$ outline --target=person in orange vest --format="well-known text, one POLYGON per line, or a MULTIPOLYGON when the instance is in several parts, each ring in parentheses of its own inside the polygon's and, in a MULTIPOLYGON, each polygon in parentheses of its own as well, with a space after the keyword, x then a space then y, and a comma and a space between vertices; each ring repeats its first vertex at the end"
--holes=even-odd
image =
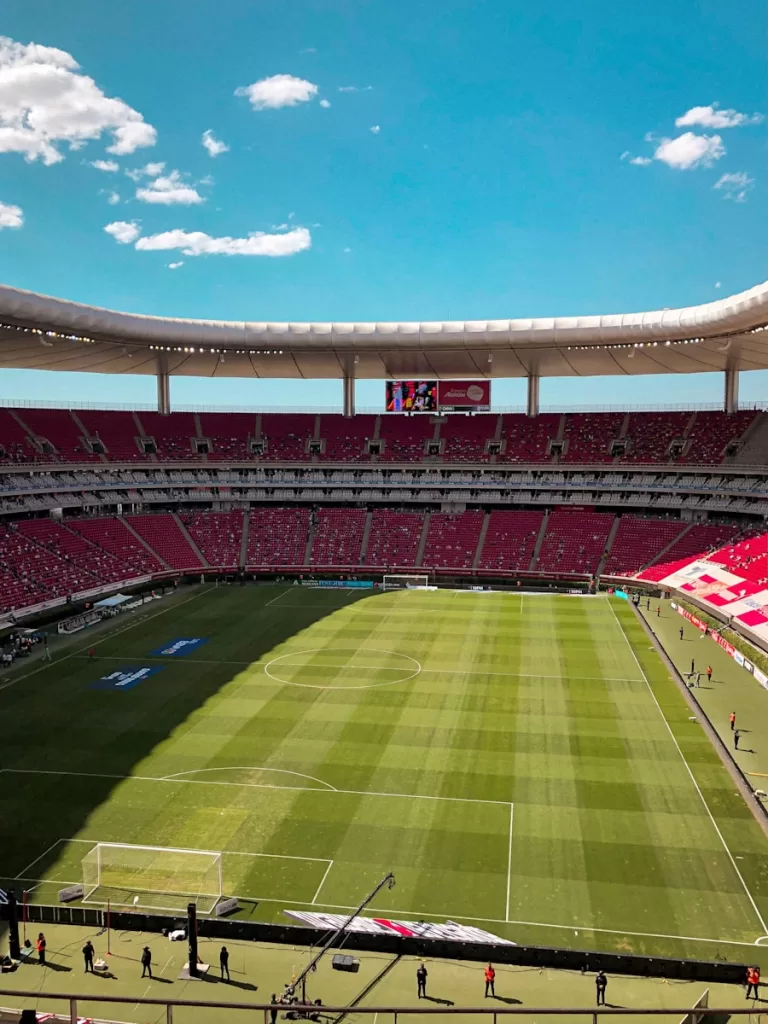
POLYGON ((36 949, 38 956, 38 961, 41 966, 46 966, 46 940, 44 934, 40 932, 36 941, 36 949))
POLYGON ((760 971, 758 966, 752 966, 747 969, 747 984, 746 997, 748 1000, 752 994, 753 999, 758 999, 758 989, 760 981, 760 971))
POLYGON ((712 676, 713 671, 711 666, 707 666, 706 673, 708 680, 708 682, 711 682, 712 676))
POLYGON ((485 997, 487 998, 489 994, 495 998, 495 970, 490 962, 484 971, 485 981, 485 997))
POLYGON ((661 611, 661 610, 660 606, 657 606, 656 613, 657 613, 657 617, 660 617, 661 611))
POLYGON ((735 731, 736 712, 732 711, 729 716, 730 727, 731 731, 735 731))

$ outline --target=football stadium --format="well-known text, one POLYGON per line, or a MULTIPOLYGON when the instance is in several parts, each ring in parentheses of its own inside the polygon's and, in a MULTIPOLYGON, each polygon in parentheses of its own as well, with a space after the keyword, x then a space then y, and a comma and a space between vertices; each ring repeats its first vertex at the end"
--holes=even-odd
POLYGON ((765 162, 763 10, 747 0, 738 19, 705 2, 679 16, 672 5, 567 5, 366 3, 230 4, 45 5, 10 1, 0 42, 0 512, 0 1024, 59 1020, 73 1024, 404 1023, 520 1017, 528 1024, 633 1016, 666 1024, 763 1024, 768 950, 768 284, 762 271, 765 201, 756 166, 765 162))

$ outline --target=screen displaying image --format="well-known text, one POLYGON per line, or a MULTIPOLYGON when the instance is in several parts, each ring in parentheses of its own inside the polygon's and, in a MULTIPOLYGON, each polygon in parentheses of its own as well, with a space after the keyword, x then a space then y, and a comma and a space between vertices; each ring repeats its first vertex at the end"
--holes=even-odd
POLYGON ((386 411, 391 412, 413 413, 420 412, 436 412, 438 408, 437 393, 437 381, 386 381, 386 411))

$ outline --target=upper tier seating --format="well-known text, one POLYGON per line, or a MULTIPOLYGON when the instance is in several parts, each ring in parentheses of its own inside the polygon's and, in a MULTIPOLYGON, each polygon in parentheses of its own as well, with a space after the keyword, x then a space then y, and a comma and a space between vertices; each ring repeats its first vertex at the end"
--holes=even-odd
POLYGON ((603 570, 603 574, 629 576, 636 573, 653 559, 684 530, 686 525, 677 519, 669 520, 642 517, 624 513, 620 520, 610 553, 603 570))
POLYGON ((126 578, 130 576, 162 572, 165 568, 161 561, 138 540, 118 516, 77 519, 67 519, 67 527, 81 535, 104 550, 113 554, 130 570, 126 574, 126 578))
POLYGON ((0 408, 0 461, 4 463, 23 463, 46 462, 54 461, 53 456, 44 454, 37 451, 25 430, 14 416, 11 410, 0 408))
POLYGON ((87 431, 90 437, 97 437, 104 443, 108 460, 114 462, 148 462, 149 458, 140 447, 138 440, 141 433, 133 413, 120 411, 100 411, 80 410, 77 414, 87 431))
POLYGON ((380 437, 385 443, 384 448, 378 459, 383 462, 420 462, 426 454, 426 442, 434 437, 435 426, 430 415, 424 414, 409 416, 391 414, 381 416, 380 437))
POLYGON ((593 574, 597 571, 614 517, 610 514, 572 509, 555 509, 550 514, 543 542, 535 567, 539 572, 551 572, 593 574))
POLYGON ((466 511, 459 514, 433 513, 430 518, 423 558, 420 566, 427 568, 452 568, 471 569, 473 562, 485 513, 478 511, 466 511))
POLYGON ((194 414, 179 412, 165 416, 155 412, 142 412, 137 415, 144 432, 143 437, 155 439, 157 449, 157 457, 159 461, 183 461, 201 458, 194 447, 194 439, 197 435, 194 414))
POLYGON ((200 569, 203 565, 198 556, 189 544, 173 515, 169 514, 127 515, 126 520, 133 528, 172 569, 200 569))
POLYGON ((415 562, 424 521, 424 513, 400 512, 384 509, 377 509, 372 512, 371 530, 364 565, 383 568, 394 567, 413 567, 415 562))
POLYGON ((480 561, 480 568, 490 570, 528 570, 544 515, 543 511, 511 511, 493 510, 491 514, 480 561))
POLYGON ((320 439, 325 441, 324 451, 320 456, 322 461, 345 462, 371 461, 367 448, 367 441, 373 439, 376 422, 376 416, 364 415, 347 418, 331 415, 326 415, 321 418, 320 439))
POLYGON ((506 443, 503 451, 497 458, 498 462, 536 463, 551 462, 549 442, 557 439, 561 417, 556 414, 542 414, 533 418, 520 414, 511 414, 502 416, 502 438, 506 443))
POLYGON ((612 461, 611 442, 619 438, 624 417, 621 413, 577 413, 566 416, 564 439, 567 443, 561 463, 607 463, 612 461))
POLYGON ((251 458, 249 447, 249 439, 254 439, 256 435, 256 415, 239 413, 200 413, 199 418, 203 438, 208 440, 212 447, 208 455, 208 461, 245 461, 251 458))
POLYGON ((236 568, 239 564, 244 515, 242 509, 228 512, 180 512, 179 518, 211 567, 236 568))
POLYGON ((251 510, 249 517, 249 530, 247 554, 247 566, 299 566, 304 564, 310 528, 310 510, 306 508, 276 508, 268 507, 251 510))
POLYGON ((261 439, 266 441, 266 450, 261 458, 272 461, 309 461, 308 444, 314 437, 316 418, 315 414, 263 414, 261 418, 261 439))
POLYGON ((316 510, 315 519, 315 528, 311 554, 311 564, 317 566, 346 566, 353 567, 360 564, 360 555, 367 514, 363 509, 337 508, 321 508, 316 510))
POLYGON ((754 411, 741 411, 728 416, 721 412, 705 411, 697 412, 693 426, 687 435, 692 445, 681 461, 688 464, 713 465, 723 462, 726 446, 730 443, 736 441, 743 435, 758 414, 754 411))
POLYGON ((92 452, 84 441, 84 432, 74 419, 75 414, 66 410, 46 409, 26 409, 17 411, 17 415, 34 437, 47 442, 53 447, 59 460, 71 462, 101 462, 100 457, 92 452))
POLYGON ((629 451, 623 457, 622 461, 638 463, 670 462, 671 458, 669 448, 672 441, 683 439, 686 428, 691 420, 692 414, 687 412, 631 413, 626 436, 631 442, 629 451))
POLYGON ((446 417, 440 427, 440 438, 444 443, 442 447, 442 457, 449 462, 487 462, 490 457, 486 450, 488 442, 494 439, 499 419, 499 415, 489 414, 478 414, 469 417, 455 415, 446 417))

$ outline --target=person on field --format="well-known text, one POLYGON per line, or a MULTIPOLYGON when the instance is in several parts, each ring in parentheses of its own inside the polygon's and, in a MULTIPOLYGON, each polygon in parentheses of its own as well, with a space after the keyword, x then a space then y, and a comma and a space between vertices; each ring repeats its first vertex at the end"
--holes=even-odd
POLYGON ((657 617, 660 617, 661 611, 661 610, 660 606, 657 606, 656 613, 657 613, 657 617))
POLYGON ((86 974, 90 969, 90 973, 94 973, 94 955, 95 951, 92 943, 89 938, 82 950, 82 952, 84 959, 84 969, 86 974))
POLYGON ((684 638, 684 627, 681 626, 679 632, 681 642, 684 638))
POLYGON ((738 751, 739 745, 740 731, 735 729, 734 734, 734 749, 738 751))
POLYGON ((608 980, 604 972, 601 969, 596 976, 596 997, 597 1005, 606 1005, 605 996, 608 980))
POLYGON ((144 946, 141 956, 142 973, 141 977, 143 978, 148 975, 150 979, 153 977, 151 968, 152 958, 151 952, 149 946, 144 946))
POLYGON ((220 971, 222 979, 224 978, 225 974, 228 981, 230 980, 229 963, 229 953, 226 946, 222 946, 220 952, 220 971))
POLYGON ((698 689, 700 685, 701 672, 697 670, 695 678, 695 684, 698 689))
POLYGON ((46 951, 47 943, 44 934, 40 932, 36 941, 36 949, 38 956, 38 961, 41 966, 46 966, 46 951))
POLYGON ((690 674, 693 675, 695 672, 695 659, 692 659, 691 664, 690 674))
POLYGON ((729 716, 730 728, 732 732, 735 730, 736 714, 733 710, 729 716))
POLYGON ((486 999, 490 995, 495 998, 495 970, 490 962, 486 968, 484 973, 485 981, 485 995, 486 999))
POLYGON ((423 962, 422 962, 416 972, 418 998, 426 997, 426 988, 428 972, 423 962))
POLYGON ((95 649, 96 648, 93 647, 89 648, 88 655, 90 659, 94 659, 95 657, 95 649))
POLYGON ((708 683, 710 683, 712 678, 713 670, 711 666, 707 666, 706 673, 708 681, 708 683))
POLYGON ((758 989, 760 982, 760 971, 758 966, 750 966, 747 970, 747 986, 745 999, 749 999, 751 995, 753 999, 757 999, 759 994, 758 989))

